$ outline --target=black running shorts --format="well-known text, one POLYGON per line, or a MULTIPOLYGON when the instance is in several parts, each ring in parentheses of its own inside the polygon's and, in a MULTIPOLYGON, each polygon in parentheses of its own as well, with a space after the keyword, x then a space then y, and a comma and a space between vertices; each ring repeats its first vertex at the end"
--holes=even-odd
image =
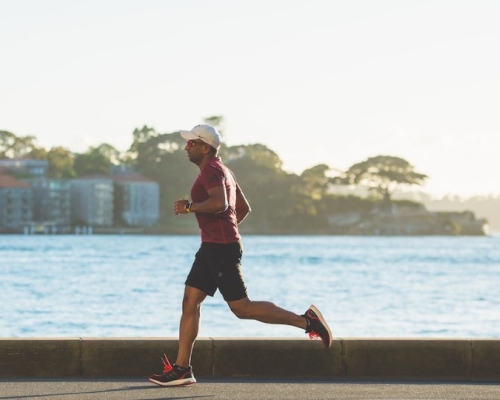
POLYGON ((241 263, 243 252, 242 245, 240 241, 228 244, 208 243, 202 243, 197 253, 196 253, 194 262, 185 283, 188 286, 194 287, 213 297, 218 288, 226 302, 238 300, 247 297, 247 289, 244 280, 241 268, 241 263))

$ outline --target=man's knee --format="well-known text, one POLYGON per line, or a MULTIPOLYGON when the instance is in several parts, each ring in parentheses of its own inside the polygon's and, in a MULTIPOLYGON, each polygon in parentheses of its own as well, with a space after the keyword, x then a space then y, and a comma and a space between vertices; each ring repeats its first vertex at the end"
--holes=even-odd
POLYGON ((206 295, 201 292, 197 290, 190 289, 186 289, 184 293, 182 303, 182 307, 183 313, 195 312, 199 312, 202 303, 206 295))

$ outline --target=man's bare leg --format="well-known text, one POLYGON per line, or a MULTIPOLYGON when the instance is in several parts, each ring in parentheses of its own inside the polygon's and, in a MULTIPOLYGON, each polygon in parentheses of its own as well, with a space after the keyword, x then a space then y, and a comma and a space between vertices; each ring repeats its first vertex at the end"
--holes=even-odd
POLYGON ((179 346, 177 358, 175 364, 181 367, 187 367, 191 365, 191 357, 194 343, 198 335, 200 320, 200 307, 207 295, 199 289, 189 286, 185 286, 182 308, 182 315, 180 320, 179 335, 179 346))
POLYGON ((280 324, 293 326, 304 329, 307 329, 307 322, 304 317, 281 308, 270 302, 264 301, 251 301, 247 296, 244 299, 227 302, 231 310, 238 318, 245 319, 251 319, 270 324, 280 324))

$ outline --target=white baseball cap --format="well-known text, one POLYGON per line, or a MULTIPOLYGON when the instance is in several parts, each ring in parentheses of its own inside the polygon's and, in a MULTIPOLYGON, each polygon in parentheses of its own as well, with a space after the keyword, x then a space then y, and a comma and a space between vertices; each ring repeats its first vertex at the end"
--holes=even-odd
POLYGON ((201 140, 216 149, 219 149, 221 144, 221 137, 217 129, 210 125, 201 124, 196 126, 190 131, 181 130, 180 133, 183 138, 187 140, 193 140, 197 139, 201 140))

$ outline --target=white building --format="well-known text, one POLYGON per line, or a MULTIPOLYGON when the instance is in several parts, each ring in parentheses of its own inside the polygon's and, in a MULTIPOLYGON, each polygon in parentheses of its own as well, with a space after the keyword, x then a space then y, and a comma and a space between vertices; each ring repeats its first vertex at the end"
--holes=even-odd
POLYGON ((121 216, 125 223, 130 226, 152 226, 158 221, 160 214, 160 189, 158 183, 154 181, 144 177, 136 175, 116 175, 113 178, 120 189, 115 192, 115 196, 121 196, 116 203, 122 205, 121 216))

